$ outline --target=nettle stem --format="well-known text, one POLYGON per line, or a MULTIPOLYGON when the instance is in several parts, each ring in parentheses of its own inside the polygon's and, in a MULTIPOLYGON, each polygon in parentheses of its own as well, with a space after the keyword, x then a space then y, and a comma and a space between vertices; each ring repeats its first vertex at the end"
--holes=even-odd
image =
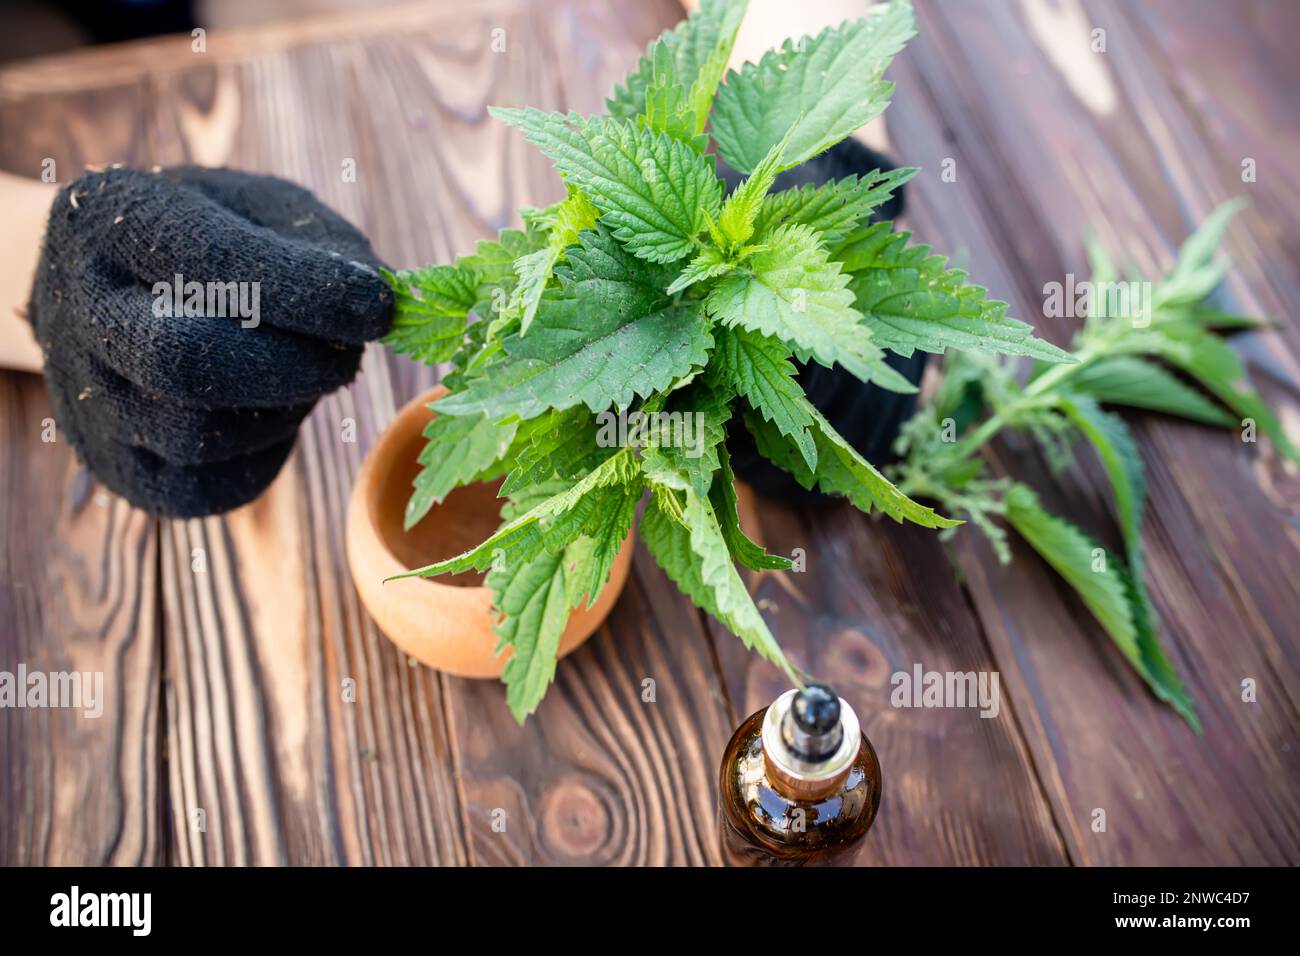
POLYGON ((994 413, 975 429, 952 446, 951 452, 943 457, 942 466, 935 471, 939 473, 978 453, 1006 427, 1015 424, 1016 420, 1027 411, 1056 405, 1059 388, 1080 371, 1101 356, 1104 350, 1089 344, 1074 354, 1078 361, 1074 364, 1053 366, 1027 385, 1021 396, 994 413))

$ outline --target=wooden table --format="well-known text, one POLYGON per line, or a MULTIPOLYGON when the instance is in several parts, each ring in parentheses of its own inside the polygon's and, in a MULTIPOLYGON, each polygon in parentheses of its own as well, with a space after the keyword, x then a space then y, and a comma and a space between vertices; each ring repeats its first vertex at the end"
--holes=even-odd
MULTIPOLYGON (((90 484, 66 444, 40 441, 49 406, 39 377, 0 373, 0 669, 104 670, 108 701, 98 721, 57 710, 0 711, 0 863, 293 864, 717 863, 714 812, 716 763, 734 724, 783 689, 779 675, 683 600, 642 549, 615 613, 590 643, 564 662, 540 713, 517 729, 496 683, 455 680, 407 663, 363 613, 344 565, 342 526, 349 486, 374 435, 434 374, 373 346, 357 382, 316 409, 281 477, 260 501, 221 519, 154 521, 90 484), (641 703, 643 678, 656 679, 657 702, 641 703), (356 680, 355 704, 340 694, 345 677, 356 680), (345 419, 356 421, 357 442, 342 441, 345 419)), ((969 532, 945 547, 931 531, 868 521, 846 506, 806 513, 750 498, 745 520, 771 549, 805 548, 809 571, 749 580, 775 631, 800 664, 831 679, 858 710, 886 768, 886 802, 858 860, 865 864, 1216 864, 1300 862, 1300 483, 1269 448, 1152 415, 1132 415, 1151 483, 1147 573, 1172 658, 1197 700, 1206 730, 1200 739, 1149 694, 1071 592, 1022 545, 1007 569, 969 532), (919 662, 931 670, 998 670, 1003 691, 1002 714, 891 708, 888 677, 919 662), (1241 702, 1242 679, 1258 681, 1258 703, 1241 702)), ((1223 198, 1247 194, 1255 205, 1228 232, 1237 267, 1222 292, 1230 308, 1277 317, 1278 330, 1237 340, 1258 385, 1295 432, 1300 415, 1298 116, 1300 6, 1282 2, 988 2, 921 3, 921 34, 892 70, 899 87, 887 120, 891 152, 926 171, 911 186, 910 228, 968 267, 1021 317, 1040 316, 1042 284, 1085 269, 1080 242, 1089 223, 1146 270, 1167 264, 1178 241, 1223 198), (1104 55, 1080 40, 1094 25, 1107 30, 1104 55), (1257 182, 1241 182, 1243 158, 1256 160, 1257 182), (942 180, 944 159, 955 159, 956 182, 942 180)), ((89 163, 224 163, 302 181, 367 231, 381 257, 400 266, 445 260, 560 191, 545 159, 485 114, 486 103, 592 111, 649 38, 680 15, 671 0, 527 2, 435 3, 211 37, 204 55, 180 37, 20 64, 0 71, 0 167, 34 176, 47 155, 69 172, 89 163), (355 184, 339 175, 345 159, 356 160, 355 184)), ((999 444, 995 458, 1044 489, 1045 503, 1118 544, 1103 473, 1090 461, 1054 477, 1029 446, 999 444)), ((1040 320, 1045 337, 1068 343, 1070 320, 1040 320)))

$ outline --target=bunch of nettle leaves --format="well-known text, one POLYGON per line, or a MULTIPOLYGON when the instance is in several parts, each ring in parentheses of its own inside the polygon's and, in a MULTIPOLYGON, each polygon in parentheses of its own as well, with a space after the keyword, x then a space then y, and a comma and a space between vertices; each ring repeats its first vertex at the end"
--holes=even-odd
POLYGON ((775 176, 831 147, 885 110, 894 87, 881 76, 916 28, 908 0, 895 0, 872 16, 793 42, 722 78, 745 3, 705 0, 700 11, 655 41, 599 117, 494 108, 493 116, 519 129, 556 164, 568 197, 548 209, 523 211, 524 229, 508 229, 456 263, 386 275, 399 300, 390 346, 428 364, 451 362, 407 510, 408 528, 459 484, 504 478, 502 526, 472 551, 409 573, 422 576, 483 570, 500 613, 495 632, 513 652, 504 672, 508 703, 519 721, 535 709, 553 678, 559 642, 571 610, 599 594, 648 490, 640 537, 687 596, 801 684, 749 595, 736 567, 788 569, 792 562, 764 551, 741 532, 724 428, 733 414, 744 420, 761 451, 808 487, 847 497, 856 507, 937 529, 958 525, 908 496, 929 497, 1001 537, 989 516, 1002 513, 1073 585, 1157 692, 1192 710, 1160 650, 1141 580, 1137 535, 1141 498, 1137 456, 1120 421, 1096 409, 1098 400, 1169 407, 1211 422, 1223 414, 1133 353, 1157 353, 1200 375, 1232 408, 1249 401, 1226 384, 1241 377, 1230 353, 1200 328, 1214 316, 1195 303, 1217 279, 1196 247, 1165 287, 1168 311, 1144 334, 1119 332, 1121 321, 1088 327, 1077 358, 1039 340, 962 272, 868 215, 917 170, 905 169, 772 193, 775 176), (1115 478, 1129 544, 1128 564, 1091 577, 1080 569, 1091 544, 1070 526, 1039 511, 1030 492, 983 478, 976 450, 1004 424, 1059 438, 1068 423, 1095 441, 1115 478), (1032 357, 1044 368, 1021 390, 1003 363, 963 358, 950 372, 939 399, 908 426, 898 487, 859 455, 804 396, 790 358, 841 365, 862 380, 901 392, 915 389, 884 361, 884 347, 904 355, 952 349, 1032 357), (688 415, 704 426, 687 447, 654 431, 634 445, 601 441, 598 414, 688 415), (993 416, 960 443, 938 434, 946 418, 968 419, 985 402, 993 416), (747 179, 726 198, 709 145, 747 179))
POLYGON ((1215 331, 1256 327, 1258 320, 1217 310, 1205 301, 1226 273, 1227 264, 1213 257, 1239 201, 1221 205, 1183 246, 1173 269, 1160 283, 1124 282, 1106 252, 1094 243, 1088 249, 1092 267, 1085 324, 1074 341, 1074 364, 1033 367, 1024 386, 1017 383, 1014 365, 996 356, 953 353, 945 363, 943 383, 933 397, 902 429, 896 448, 905 458, 889 470, 901 492, 936 501, 952 513, 963 513, 986 534, 1003 564, 1011 560, 1005 529, 992 519, 1002 517, 1070 584, 1154 693, 1200 730, 1191 698, 1160 646, 1155 613, 1143 579, 1141 528, 1146 486, 1141 455, 1124 420, 1100 407, 1101 403, 1154 410, 1215 426, 1242 429, 1244 439, 1261 430, 1289 460, 1300 463, 1300 453, 1256 393, 1244 385, 1244 370, 1236 355, 1215 331), (1093 448, 1108 476, 1119 513, 1124 557, 1112 555, 1074 525, 1041 509, 1033 490, 1008 478, 988 478, 979 451, 1005 427, 1029 431, 1058 470, 1070 464, 1070 444, 1080 436, 1093 448), (1212 394, 1217 402, 1152 360, 1167 362, 1212 394))

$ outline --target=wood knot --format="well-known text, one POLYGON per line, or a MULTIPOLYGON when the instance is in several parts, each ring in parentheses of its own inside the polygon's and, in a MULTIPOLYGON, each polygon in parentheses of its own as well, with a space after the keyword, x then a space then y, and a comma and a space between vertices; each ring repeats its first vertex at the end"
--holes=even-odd
POLYGON ((822 671, 834 682, 836 687, 854 685, 866 689, 880 689, 888 686, 891 670, 887 658, 865 633, 854 628, 843 628, 836 633, 823 650, 822 671))
POLYGON ((547 794, 540 818, 540 837, 547 851, 557 857, 593 861, 610 842, 613 829, 609 810, 597 792, 583 782, 571 780, 559 783, 547 794))

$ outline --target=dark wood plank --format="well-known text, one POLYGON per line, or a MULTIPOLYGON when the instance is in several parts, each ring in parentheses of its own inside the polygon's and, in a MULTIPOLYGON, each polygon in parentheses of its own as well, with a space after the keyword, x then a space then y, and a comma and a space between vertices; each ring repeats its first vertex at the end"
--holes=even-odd
POLYGON ((1294 382, 1298 375, 1294 357, 1300 350, 1300 327, 1290 313, 1300 291, 1300 235, 1294 225, 1300 218, 1300 170, 1291 159, 1300 145, 1295 128, 1295 63, 1290 39, 1300 27, 1300 6, 1275 0, 1255 0, 1237 5, 1202 3, 1191 18, 1175 2, 1124 6, 1122 10, 1140 44, 1121 49, 1116 68, 1130 85, 1145 82, 1136 70, 1149 68, 1146 59, 1158 65, 1161 81, 1134 94, 1135 100, 1156 96, 1147 109, 1172 102, 1178 108, 1171 113, 1183 139, 1178 148, 1191 168, 1179 190, 1193 206, 1187 217, 1201 214, 1200 204, 1225 195, 1244 194, 1257 214, 1232 234, 1235 271, 1225 296, 1281 320, 1272 334, 1242 343, 1261 378, 1294 382), (1254 182, 1242 181, 1242 162, 1254 159, 1254 182), (1137 45, 1147 52, 1145 57, 1137 57, 1137 45))
MULTIPOLYGON (((968 537, 958 551, 971 594, 1014 700, 1024 701, 1028 741, 1073 858, 1081 862, 1128 863, 1294 862, 1300 828, 1291 744, 1297 727, 1295 628, 1300 596, 1294 574, 1300 545, 1278 505, 1295 499, 1294 479, 1259 447, 1245 448, 1231 436, 1150 416, 1133 416, 1150 478, 1151 496, 1145 529, 1149 583, 1164 624, 1164 639, 1200 706, 1207 734, 1199 739, 1145 693, 1074 599, 1023 551, 1008 571, 968 537), (1255 675, 1272 693, 1268 703, 1242 704, 1239 682, 1255 675), (1094 808, 1107 809, 1111 825, 1105 835, 1088 828, 1094 808)), ((1094 223, 1104 239, 1129 249, 1143 269, 1168 264, 1177 242, 1222 198, 1242 192, 1236 152, 1203 137, 1188 106, 1171 92, 1163 64, 1151 56, 1151 37, 1134 24, 1131 5, 1090 6, 1080 22, 1108 27, 1108 53, 1081 67, 1072 58, 1087 41, 1074 24, 1034 25, 1039 5, 984 4, 922 6, 922 35, 900 65, 897 112, 908 118, 917 88, 950 133, 950 141, 920 149, 901 137, 895 140, 902 158, 933 170, 917 180, 922 209, 961 209, 972 216, 933 215, 938 232, 923 236, 945 248, 971 248, 973 260, 995 258, 1010 284, 989 286, 1058 343, 1068 340, 1068 323, 1041 319, 1042 283, 1086 270, 1080 251, 1084 228, 1094 223), (958 158, 958 182, 941 183, 934 171, 945 155, 958 158)), ((999 453, 999 463, 1048 492, 1048 506, 1073 516, 1112 545, 1118 544, 1104 480, 1091 461, 1054 480, 1031 450, 1015 445, 999 453)), ((1296 420, 1295 360, 1288 331, 1242 342, 1262 389, 1289 420, 1296 420)), ((1252 209, 1230 232, 1230 249, 1240 259, 1287 258, 1273 237, 1295 234, 1295 221, 1286 203, 1252 209), (1261 246, 1260 255, 1242 254, 1242 242, 1261 246)), ((1227 283, 1230 306, 1278 315, 1266 303, 1293 301, 1290 269, 1248 266, 1227 283)), ((1202 58, 1213 59, 1214 36, 1200 35, 1202 58)))
MULTIPOLYGON (((102 675, 102 715, 93 718, 71 709, 0 709, 0 865, 142 865, 162 862, 165 850, 159 835, 161 752, 159 677, 161 662, 157 597, 156 523, 96 487, 78 463, 37 375, 0 371, 0 642, 0 672, 75 671, 102 675), (54 422, 56 441, 43 441, 47 422, 54 422)), ((39 176, 44 158, 54 158, 60 182, 75 178, 85 165, 125 157, 142 162, 138 120, 147 96, 142 84, 131 84, 73 97, 10 97, 0 81, 0 167, 23 176, 39 176)))

